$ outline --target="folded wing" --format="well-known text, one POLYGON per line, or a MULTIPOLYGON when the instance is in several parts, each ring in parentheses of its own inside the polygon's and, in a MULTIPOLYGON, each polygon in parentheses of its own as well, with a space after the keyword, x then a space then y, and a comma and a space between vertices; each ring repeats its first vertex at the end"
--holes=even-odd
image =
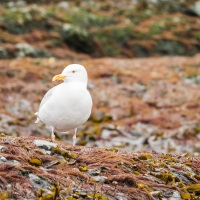
POLYGON ((50 99, 53 93, 53 92, 57 86, 56 86, 52 88, 44 95, 44 96, 41 102, 39 107, 38 112, 35 113, 35 114, 37 117, 36 121, 35 122, 35 123, 39 123, 40 121, 40 119, 38 115, 39 111, 44 104, 50 99))

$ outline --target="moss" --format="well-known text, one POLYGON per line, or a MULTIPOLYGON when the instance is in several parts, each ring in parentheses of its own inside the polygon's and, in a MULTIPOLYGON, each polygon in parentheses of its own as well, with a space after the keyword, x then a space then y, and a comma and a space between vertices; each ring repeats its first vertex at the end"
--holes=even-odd
POLYGON ((99 193, 91 193, 86 196, 93 198, 91 199, 95 200, 107 200, 109 199, 105 196, 99 193))
POLYGON ((116 153, 118 152, 118 149, 116 148, 108 148, 105 150, 110 151, 116 153))
POLYGON ((76 158, 76 154, 68 152, 69 151, 63 151, 62 154, 63 157, 66 158, 71 158, 75 159, 76 158))
POLYGON ((70 196, 66 199, 69 200, 75 200, 78 199, 70 196))
POLYGON ((189 193, 190 191, 190 193, 199 191, 200 193, 200 184, 194 184, 192 185, 186 186, 185 188, 189 193))
POLYGON ((30 6, 28 7, 12 9, 7 9, 4 13, 3 18, 3 22, 4 22, 6 27, 9 32, 17 34, 23 34, 29 32, 33 27, 36 28, 45 28, 47 20, 45 17, 46 17, 46 13, 45 9, 42 8, 37 6, 30 6))
MULTIPOLYGON (((2 23, 0 25, 11 33, 18 34, 30 33, 34 30, 42 29, 48 31, 60 33, 63 38, 58 38, 50 37, 48 43, 53 47, 63 47, 63 41, 72 49, 78 52, 86 53, 96 57, 99 56, 124 56, 129 57, 134 55, 141 57, 152 55, 159 52, 160 55, 181 55, 185 54, 189 55, 193 55, 200 52, 200 48, 197 42, 199 39, 199 32, 196 28, 196 23, 192 23, 195 19, 191 19, 182 14, 178 15, 165 12, 171 12, 171 8, 175 8, 182 12, 178 9, 180 5, 185 8, 192 3, 173 3, 169 2, 169 4, 157 2, 156 4, 152 4, 146 1, 142 3, 138 1, 134 7, 132 1, 121 3, 117 2, 113 3, 101 2, 95 3, 92 1, 88 4, 77 1, 70 1, 68 7, 64 9, 59 7, 55 2, 46 5, 42 4, 28 4, 24 6, 12 6, 16 3, 11 3, 7 8, 5 3, 0 10, 2 23), (176 38, 184 39, 189 38, 187 44, 173 43, 176 38), (161 49, 156 46, 153 46, 157 39, 168 41, 163 45, 161 43, 161 49), (140 39, 147 43, 150 50, 146 49, 144 45, 139 44, 135 39, 140 39), (68 24, 72 27, 70 31, 63 30, 63 24, 68 24), (130 49, 129 42, 136 43, 130 49), (157 9, 163 6, 164 9, 157 9), (107 8, 106 11, 101 8, 107 8), (155 23, 149 23, 153 20, 155 23), (171 31, 173 38, 169 33, 171 31), (158 13, 160 17, 158 18, 158 13)), ((10 58, 18 56, 4 50, 0 53, 0 57, 6 58, 10 58)))
POLYGON ((124 15, 126 15, 124 16, 131 20, 131 22, 137 25, 138 24, 142 21, 150 17, 153 13, 150 9, 146 9, 140 10, 133 8, 129 8, 125 11, 124 15))
POLYGON ((155 47, 156 52, 161 55, 182 55, 186 54, 186 48, 182 43, 178 41, 162 40, 158 40, 158 41, 155 47))
MULTIPOLYGON (((98 123, 104 122, 108 122, 112 121, 112 116, 108 115, 105 114, 107 113, 101 112, 96 112, 92 113, 91 117, 90 117, 93 122, 98 123)), ((97 123, 97 128, 99 128, 98 124, 97 123)))
POLYGON ((197 134, 198 133, 200 132, 200 126, 198 126, 194 128, 194 130, 197 134))
POLYGON ((192 165, 192 163, 190 162, 185 162, 184 164, 191 167, 192 165))
MULTIPOLYGON (((71 152, 59 147, 60 146, 56 146, 53 150, 53 154, 54 153, 64 156, 63 157, 67 162, 67 164, 71 165, 75 164, 76 163, 76 159, 75 159, 77 155, 76 154, 71 152)), ((62 166, 62 165, 65 166, 66 164, 65 162, 59 162, 59 165, 62 166)))
POLYGON ((190 199, 191 197, 192 196, 188 193, 181 193, 181 198, 184 199, 190 199))
POLYGON ((138 43, 134 43, 132 46, 134 53, 137 57, 146 57, 150 56, 150 53, 148 49, 144 46, 138 43))
POLYGON ((195 39, 200 40, 200 31, 196 31, 198 32, 195 32, 194 37, 195 39))
POLYGON ((116 56, 122 54, 122 48, 124 48, 126 44, 132 37, 132 27, 128 26, 122 26, 124 27, 118 26, 114 26, 114 27, 107 29, 102 30, 98 30, 92 33, 91 34, 92 37, 94 41, 96 41, 101 48, 101 53, 103 53, 103 55, 116 56))
POLYGON ((42 161, 41 160, 37 158, 32 158, 34 159, 30 159, 29 162, 31 165, 38 166, 42 166, 42 161))
POLYGON ((87 172, 88 170, 86 164, 85 164, 81 166, 80 165, 79 170, 82 172, 87 172))
POLYGON ((198 180, 200 180, 200 175, 194 175, 194 179, 195 178, 198 180))
POLYGON ((138 158, 141 160, 145 160, 152 159, 152 155, 147 153, 143 153, 145 154, 141 154, 138 158))
POLYGON ((138 171, 134 171, 132 172, 136 175, 140 175, 140 172, 138 171))
POLYGON ((183 188, 185 186, 182 181, 181 181, 177 183, 177 185, 179 188, 183 188))
POLYGON ((36 48, 33 46, 29 44, 25 43, 19 43, 15 46, 17 47, 17 51, 16 56, 21 58, 22 57, 50 57, 51 55, 45 50, 41 48, 36 48))
POLYGON ((110 16, 99 15, 96 13, 89 13, 86 11, 82 9, 78 9, 77 11, 75 10, 72 12, 67 12, 66 17, 70 23, 76 26, 81 27, 81 29, 88 29, 96 27, 104 27, 109 25, 114 24, 116 23, 116 19, 110 16))
POLYGON ((97 32, 93 33, 92 34, 94 39, 100 47, 98 55, 103 56, 107 55, 110 56, 117 56, 121 54, 121 50, 120 49, 115 47, 114 49, 112 42, 112 38, 111 41, 109 37, 108 38, 108 33, 100 31, 97 32))
POLYGON ((69 24, 64 24, 64 25, 61 31, 61 35, 63 39, 69 46, 70 47, 79 52, 87 53, 91 54, 92 52, 93 54, 94 48, 91 38, 86 29, 83 29, 78 26, 73 25, 69 24))
POLYGON ((44 196, 37 199, 38 200, 54 200, 54 195, 52 194, 48 194, 44 195, 44 196))
POLYGON ((151 172, 151 174, 165 182, 165 184, 171 183, 171 185, 174 185, 175 181, 175 178, 172 173, 167 172, 165 173, 166 172, 162 173, 155 173, 151 172))
POLYGON ((115 42, 122 47, 123 47, 128 40, 132 38, 132 31, 133 33, 132 27, 126 26, 124 27, 116 27, 114 28, 108 33, 110 38, 111 39, 115 42))
POLYGON ((49 193, 47 193, 46 189, 41 188, 36 192, 37 198, 34 200, 55 200, 60 199, 60 187, 58 183, 54 183, 54 187, 50 188, 51 189, 47 192, 49 193))
POLYGON ((59 199, 61 187, 60 186, 58 183, 54 183, 54 186, 51 190, 53 194, 54 199, 56 200, 58 197, 59 199))
POLYGON ((161 34, 165 29, 166 31, 166 25, 163 23, 154 23, 149 29, 148 33, 146 34, 149 35, 154 35, 161 34))
POLYGON ((0 192, 0 199, 3 200, 10 200, 11 198, 10 197, 10 193, 6 191, 4 192, 0 192))

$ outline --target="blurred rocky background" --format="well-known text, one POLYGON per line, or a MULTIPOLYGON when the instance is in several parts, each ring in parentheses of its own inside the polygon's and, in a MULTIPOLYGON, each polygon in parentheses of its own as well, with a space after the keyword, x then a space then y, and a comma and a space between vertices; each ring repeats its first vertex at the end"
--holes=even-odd
POLYGON ((199 28, 200 6, 200 1, 194 0, 180 0, 176 1, 170 0, 146 0, 100 1, 91 0, 85 1, 74 0, 64 1, 55 0, 49 1, 31 1, 33 0, 5 1, 1 0, 0 13, 1 13, 0 22, 0 26, 1 30, 0 35, 1 46, 0 53, 0 58, 31 57, 48 57, 53 56, 57 58, 64 58, 71 57, 72 52, 84 53, 94 57, 112 56, 113 57, 146 57, 158 55, 194 55, 200 51, 200 32, 199 28))
MULTIPOLYGON (((0 7, 0 129, 1 135, 50 137, 49 130, 42 124, 38 125, 34 124, 35 119, 34 115, 45 92, 55 85, 50 81, 54 75, 60 73, 64 67, 71 63, 79 63, 84 65, 88 71, 90 80, 88 87, 93 96, 94 105, 91 117, 87 123, 79 129, 78 138, 78 145, 122 148, 130 151, 151 150, 168 153, 188 153, 195 156, 200 156, 200 7, 200 1, 196 0, 122 0, 115 1, 105 0, 101 1, 89 0, 85 1, 73 0, 65 1, 53 0, 49 1, 45 0, 7 1, 0 0, 0 7)), ((70 144, 72 135, 61 135, 57 132, 57 138, 70 144)))

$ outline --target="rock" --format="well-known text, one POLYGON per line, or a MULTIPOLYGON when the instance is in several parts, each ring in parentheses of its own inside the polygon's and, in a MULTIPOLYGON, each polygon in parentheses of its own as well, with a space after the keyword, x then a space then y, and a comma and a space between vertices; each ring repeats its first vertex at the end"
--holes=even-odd
MULTIPOLYGON (((0 155, 0 163, 9 163, 9 164, 17 166, 21 166, 21 163, 16 160, 9 160, 3 156, 0 155)), ((4 147, 4 149, 7 149, 7 147, 4 147)))
POLYGON ((69 7, 69 3, 64 1, 62 1, 58 3, 57 6, 58 8, 67 9, 69 7))
POLYGON ((17 57, 20 57, 31 56, 35 57, 36 56, 36 52, 35 48, 31 45, 26 43, 18 43, 16 46, 19 51, 18 50, 17 57))
POLYGON ((3 146, 0 146, 0 152, 5 152, 3 151, 7 150, 7 147, 3 146))
POLYGON ((183 79, 184 83, 185 83, 192 86, 196 86, 200 85, 200 75, 199 74, 195 74, 193 75, 188 76, 184 78, 183 79))
POLYGON ((16 47, 18 51, 16 55, 18 55, 16 56, 20 58, 25 57, 49 57, 51 56, 50 53, 46 52, 45 50, 40 48, 41 49, 38 49, 27 43, 20 43, 16 44, 16 47))
POLYGON ((7 52, 5 48, 1 47, 0 48, 0 59, 4 59, 9 58, 8 52, 7 52))
POLYGON ((7 162, 7 159, 4 157, 0 155, 0 162, 2 163, 3 162, 7 162))
POLYGON ((182 55, 186 54, 186 47, 181 42, 177 41, 163 40, 159 40, 156 45, 155 48, 155 49, 158 53, 160 55, 182 55))
POLYGON ((17 166, 21 166, 22 165, 19 161, 15 160, 9 160, 8 162, 13 165, 17 166))
POLYGON ((43 178, 41 178, 37 176, 34 174, 29 174, 28 177, 31 182, 32 183, 34 188, 38 190, 42 188, 45 189, 49 189, 52 185, 47 181, 43 178))
POLYGON ((0 114, 0 131, 1 133, 5 133, 9 135, 12 134, 13 134, 13 133, 15 129, 16 128, 14 124, 15 124, 15 118, 8 116, 10 115, 0 114))
POLYGON ((117 193, 116 194, 116 200, 129 200, 125 197, 124 197, 123 193, 119 193, 121 192, 117 193))
POLYGON ((27 5, 25 1, 21 0, 20 0, 16 2, 12 1, 8 2, 7 5, 9 8, 14 8, 18 7, 19 8, 23 7, 27 5))
POLYGON ((188 96, 188 91, 186 87, 184 85, 180 84, 171 84, 161 81, 151 88, 144 94, 143 99, 146 102, 157 107, 173 107, 182 104, 192 98, 189 94, 188 96))
POLYGON ((57 147, 57 144, 55 143, 43 140, 34 140, 34 143, 36 146, 45 150, 51 150, 56 147, 57 147))
POLYGON ((92 181, 93 180, 96 182, 102 183, 102 184, 106 181, 107 177, 105 176, 96 176, 92 177, 92 181))
MULTIPOLYGON (((23 119, 27 114, 27 113, 31 111, 30 110, 31 105, 30 101, 27 100, 22 98, 14 98, 10 97, 8 100, 9 104, 6 107, 7 110, 12 113, 15 117, 23 119), (12 105, 14 106, 11 106, 12 105)), ((14 73, 13 76, 15 76, 14 73)))
POLYGON ((200 1, 199 0, 197 1, 192 5, 191 4, 191 9, 196 15, 200 16, 200 1))
POLYGON ((92 176, 96 176, 100 174, 101 170, 96 168, 95 168, 88 170, 88 173, 92 176))

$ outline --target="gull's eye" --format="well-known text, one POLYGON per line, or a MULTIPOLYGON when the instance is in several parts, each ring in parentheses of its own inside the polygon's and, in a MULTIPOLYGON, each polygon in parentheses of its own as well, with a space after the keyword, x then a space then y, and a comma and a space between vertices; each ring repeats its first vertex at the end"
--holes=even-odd
POLYGON ((75 73, 75 70, 73 70, 72 73, 75 73))

